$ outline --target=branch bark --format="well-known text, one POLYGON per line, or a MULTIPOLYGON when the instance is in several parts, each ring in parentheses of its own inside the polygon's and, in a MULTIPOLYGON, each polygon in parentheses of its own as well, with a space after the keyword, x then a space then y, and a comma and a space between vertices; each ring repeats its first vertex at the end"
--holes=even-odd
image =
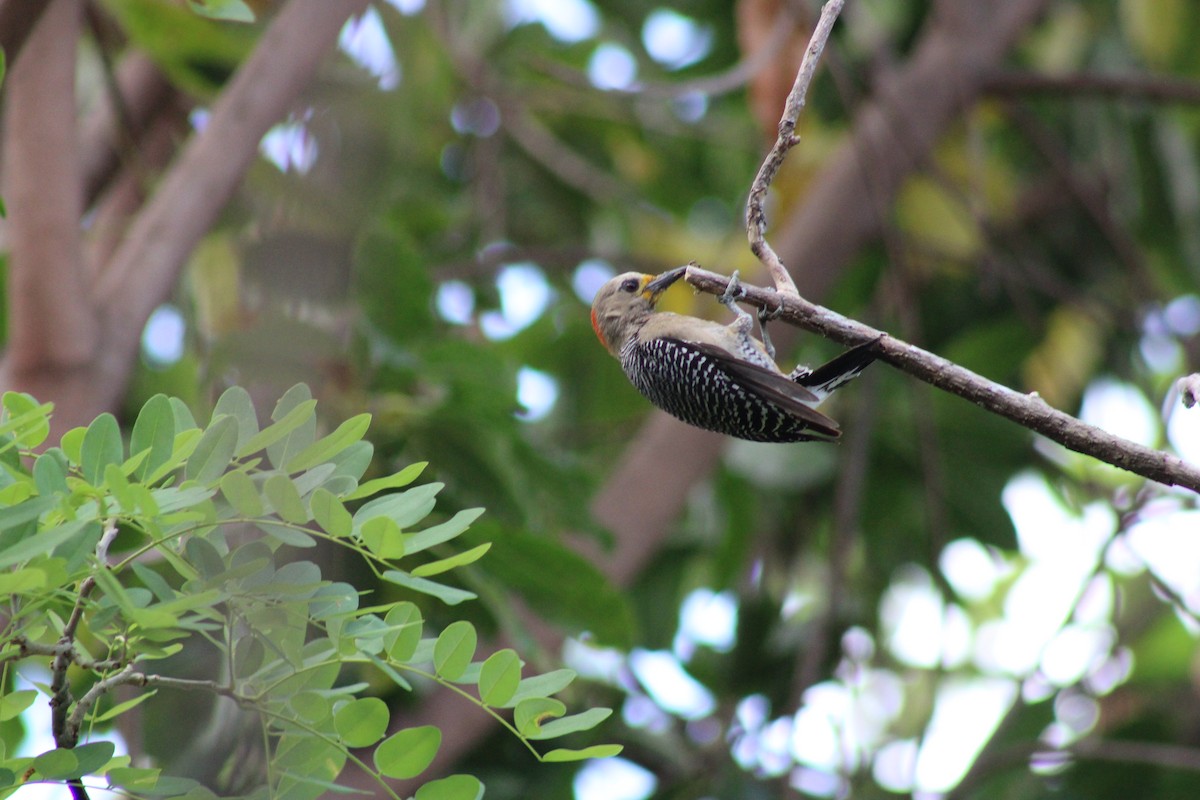
MULTIPOLYGON (((969 400, 991 412, 1009 419, 1070 449, 1168 486, 1180 486, 1200 493, 1200 469, 1168 453, 1152 449, 1101 430, 1050 406, 1038 396, 1022 394, 987 379, 954 363, 803 299, 744 284, 747 293, 740 299, 759 308, 780 309, 780 319, 846 345, 857 345, 880 337, 880 359, 931 385, 969 400)), ((697 289, 718 295, 724 293, 729 278, 692 266, 685 277, 697 289)))
POLYGON ((6 358, 15 375, 33 371, 68 372, 87 364, 95 351, 98 319, 82 278, 79 221, 81 215, 80 172, 76 134, 75 83, 76 48, 81 24, 80 0, 52 0, 25 46, 26 57, 16 64, 9 79, 4 150, 6 202, 8 206, 11 243, 8 280, 9 336, 6 358))
POLYGON ((0 48, 4 53, 8 66, 12 68, 40 17, 49 4, 46 0, 0 0, 0 48))
MULTIPOLYGON (((98 412, 117 408, 137 358, 142 329, 152 310, 170 296, 194 246, 214 222, 256 156, 259 141, 269 127, 283 117, 310 80, 336 39, 346 18, 365 9, 368 0, 328 0, 322 3, 290 2, 276 15, 253 52, 218 98, 205 129, 193 136, 159 185, 155 194, 138 214, 109 262, 99 271, 92 290, 64 291, 83 274, 79 258, 58 257, 55 263, 65 272, 61 281, 44 272, 35 276, 43 291, 53 294, 53 301, 41 307, 43 329, 55 332, 73 327, 71 305, 89 297, 100 318, 97 330, 62 337, 70 342, 88 344, 87 357, 70 370, 52 370, 44 359, 21 360, 12 346, 0 367, 0 386, 20 389, 56 403, 52 439, 75 426, 88 423, 98 412)), ((62 215, 54 235, 67 238, 79 229, 78 209, 72 218, 62 215)), ((11 271, 27 274, 30 262, 14 248, 11 271)), ((42 125, 39 135, 50 136, 57 129, 42 125)), ((17 214, 18 201, 8 196, 11 214, 17 214)), ((79 174, 75 171, 74 192, 80 192, 79 174)), ((17 124, 16 117, 9 108, 10 125, 17 124)))

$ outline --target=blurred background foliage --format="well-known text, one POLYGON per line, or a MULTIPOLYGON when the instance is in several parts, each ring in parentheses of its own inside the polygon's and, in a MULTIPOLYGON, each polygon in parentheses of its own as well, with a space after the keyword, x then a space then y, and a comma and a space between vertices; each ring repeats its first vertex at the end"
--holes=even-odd
MULTIPOLYGON (((485 780, 489 797, 742 798, 794 796, 1193 797, 1200 757, 1196 647, 1200 585, 1196 500, 1039 443, 1021 429, 879 365, 830 405, 848 433, 839 446, 730 444, 635 579, 618 587, 591 556, 613 542, 592 504, 653 413, 588 330, 590 295, 607 276, 628 269, 654 272, 691 261, 759 283, 765 280, 744 242, 743 199, 773 130, 814 5, 763 0, 681 0, 677 2, 375 2, 289 120, 272 131, 237 197, 195 253, 174 302, 152 321, 128 409, 160 390, 189 397, 202 410, 233 382, 264 398, 307 380, 332 421, 368 409, 379 472, 429 460, 426 477, 447 483, 438 510, 486 506, 471 535, 496 544, 470 576, 482 628, 521 639, 540 636, 539 617, 568 636, 568 663, 595 676, 593 701, 622 709, 600 738, 626 742, 627 773, 610 772, 598 794, 573 767, 535 769, 500 731, 472 747, 461 766, 485 780), (793 7, 801 32, 781 43, 782 6, 793 7), (653 676, 691 696, 674 701, 653 676), (1138 544, 1162 539, 1159 560, 1138 544)), ((1199 428, 1169 395, 1174 378, 1198 366, 1200 214, 1200 7, 1188 0, 1053 0, 879 215, 879 237, 836 271, 824 304, 1126 435, 1197 458, 1199 428), (1098 88, 1087 76, 1129 78, 1098 88)), ((853 131, 858 111, 902 67, 950 1, 849 0, 770 203, 772 218, 786 219, 853 131)), ((106 0, 98 5, 111 35, 80 62, 85 85, 102 94, 104 63, 140 48, 193 100, 194 125, 263 26, 211 22, 160 0, 106 0)), ((820 361, 835 349, 806 335, 782 347, 780 364, 820 361)), ((670 309, 724 318, 713 298, 672 290, 670 309)), ((645 474, 632 504, 653 503, 659 475, 645 474)), ((251 4, 269 21, 274 3, 251 4)))

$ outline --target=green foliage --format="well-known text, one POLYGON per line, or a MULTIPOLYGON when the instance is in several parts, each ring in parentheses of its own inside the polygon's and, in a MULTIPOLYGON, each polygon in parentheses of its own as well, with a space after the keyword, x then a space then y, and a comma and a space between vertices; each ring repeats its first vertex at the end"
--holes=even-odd
POLYGON ((197 14, 201 16, 219 20, 241 22, 252 22, 256 20, 253 10, 242 0, 188 0, 188 6, 197 14))
MULTIPOLYGON (((616 754, 616 745, 540 753, 532 742, 592 729, 612 712, 600 708, 565 717, 566 705, 552 698, 575 678, 568 669, 523 678, 523 660, 512 648, 478 658, 479 636, 473 623, 459 618, 431 636, 413 592, 457 604, 475 595, 433 579, 482 558, 490 543, 449 550, 483 510, 464 509, 438 525, 417 528, 434 510, 441 483, 408 487, 425 466, 419 463, 388 476, 362 482, 371 447, 363 441, 371 416, 360 413, 318 438, 315 405, 307 387, 298 384, 281 397, 265 427, 260 428, 247 392, 237 387, 224 392, 205 427, 163 394, 148 399, 132 426, 128 451, 115 418, 105 413, 34 458, 30 451, 47 437, 50 406, 13 392, 3 396, 0 429, 9 453, 0 477, 0 586, 8 597, 0 656, 4 670, 0 722, 11 720, 53 691, 49 686, 13 691, 11 675, 29 660, 54 657, 54 681, 71 681, 64 721, 55 723, 56 748, 32 758, 0 758, 0 798, 30 781, 58 782, 100 776, 114 789, 159 797, 199 797, 196 782, 131 766, 103 739, 76 745, 92 728, 179 689, 217 693, 254 712, 267 749, 267 782, 273 797, 314 798, 330 789, 349 760, 376 777, 383 792, 395 798, 383 778, 418 778, 438 754, 442 732, 432 725, 395 730, 387 702, 369 693, 379 683, 350 681, 343 673, 364 671, 407 691, 414 676, 448 686, 514 734, 539 760, 558 761, 616 754), (355 553, 377 579, 407 589, 406 596, 360 607, 360 592, 351 585, 324 579, 316 563, 298 558, 295 548, 310 548, 321 540, 355 553), (200 679, 157 670, 154 663, 177 653, 198 653, 205 643, 219 651, 223 670, 200 679), (111 705, 106 694, 120 684, 138 688, 133 698, 111 705), (396 561, 433 549, 438 556, 412 568, 396 561), (371 764, 350 751, 373 747, 371 764)), ((427 783, 416 796, 429 800, 481 797, 483 784, 471 776, 457 775, 427 783)))

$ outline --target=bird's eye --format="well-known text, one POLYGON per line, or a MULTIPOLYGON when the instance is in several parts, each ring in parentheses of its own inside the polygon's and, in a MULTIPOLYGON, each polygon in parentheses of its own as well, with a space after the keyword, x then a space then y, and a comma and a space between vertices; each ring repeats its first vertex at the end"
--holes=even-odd
POLYGON ((622 291, 629 292, 634 292, 638 290, 640 286, 640 281, 631 278, 623 281, 620 287, 622 291))

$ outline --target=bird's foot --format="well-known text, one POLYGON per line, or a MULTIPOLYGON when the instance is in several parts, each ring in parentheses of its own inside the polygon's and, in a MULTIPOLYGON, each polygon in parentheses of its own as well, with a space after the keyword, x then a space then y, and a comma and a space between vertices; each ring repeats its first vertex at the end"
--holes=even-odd
POLYGON ((734 270, 731 276, 725 292, 717 298, 719 302, 731 309, 737 316, 730 326, 738 335, 750 337, 753 327, 753 317, 746 311, 737 305, 737 300, 745 296, 746 292, 739 282, 738 271, 734 270))
POLYGON ((736 301, 745 296, 746 290, 741 286, 739 278, 739 273, 736 269, 731 275, 724 293, 717 298, 719 302, 725 305, 740 311, 735 305, 736 301))
POLYGON ((767 322, 778 318, 782 313, 782 303, 780 302, 773 310, 765 306, 759 308, 757 318, 759 323, 761 339, 765 349, 772 360, 774 360, 776 352, 767 330, 767 322))

